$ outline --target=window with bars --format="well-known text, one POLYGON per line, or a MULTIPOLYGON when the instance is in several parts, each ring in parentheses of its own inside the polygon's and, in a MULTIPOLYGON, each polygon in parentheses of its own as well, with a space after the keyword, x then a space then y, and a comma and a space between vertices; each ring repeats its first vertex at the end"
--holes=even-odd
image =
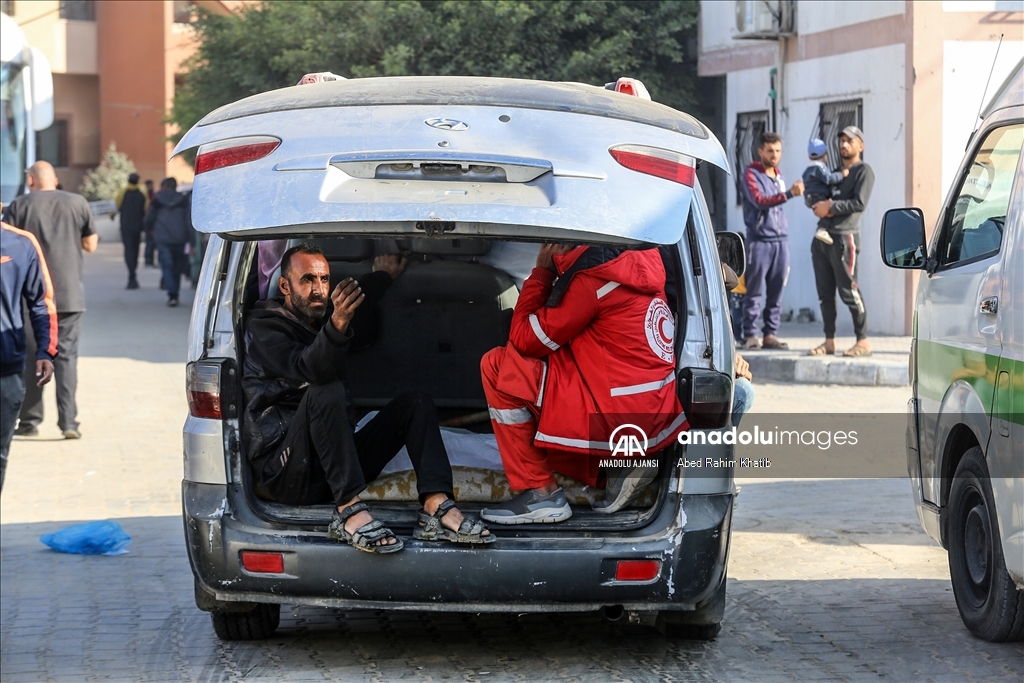
POLYGON ((95 2, 90 0, 62 0, 59 5, 59 18, 67 20, 90 21, 95 21, 95 2))
POLYGON ((732 152, 734 167, 733 175, 736 186, 736 206, 740 205, 742 201, 742 190, 740 186, 744 169, 756 158, 761 134, 768 130, 769 112, 765 110, 761 111, 738 113, 732 143, 732 152))
POLYGON ((816 136, 825 142, 828 150, 828 165, 834 170, 842 167, 842 161, 839 154, 838 139, 839 133, 847 126, 854 125, 863 130, 863 106, 861 98, 841 101, 823 103, 820 105, 818 119, 814 127, 816 136))

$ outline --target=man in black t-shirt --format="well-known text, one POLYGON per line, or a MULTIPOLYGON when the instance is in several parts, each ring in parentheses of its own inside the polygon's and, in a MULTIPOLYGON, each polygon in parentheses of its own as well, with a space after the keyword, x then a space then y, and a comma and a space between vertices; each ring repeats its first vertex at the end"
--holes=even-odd
MULTIPOLYGON (((80 195, 57 190, 58 181, 53 166, 43 160, 32 165, 26 174, 30 192, 14 199, 4 212, 3 221, 33 234, 41 246, 51 276, 58 319, 58 354, 54 361, 59 426, 64 437, 70 439, 80 438, 75 395, 77 387, 77 349, 85 303, 84 285, 82 276, 83 252, 94 252, 99 244, 88 202, 80 195)), ((15 435, 33 436, 38 434, 38 426, 44 418, 42 388, 36 386, 33 366, 26 370, 26 393, 15 435)), ((31 358, 35 355, 34 341, 30 336, 28 353, 31 358)))
POLYGON ((149 200, 145 192, 139 188, 140 176, 136 173, 131 173, 128 177, 128 185, 122 189, 115 200, 116 205, 120 215, 120 225, 122 241, 124 245, 124 257, 128 272, 128 278, 127 289, 139 289, 136 273, 144 219, 149 204, 149 200))

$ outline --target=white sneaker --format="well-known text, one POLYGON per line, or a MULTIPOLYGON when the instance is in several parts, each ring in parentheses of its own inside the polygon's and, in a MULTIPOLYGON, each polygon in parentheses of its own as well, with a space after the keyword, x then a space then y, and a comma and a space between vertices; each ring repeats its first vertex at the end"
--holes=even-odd
POLYGON ((830 245, 833 244, 833 239, 829 233, 824 229, 817 229, 814 235, 814 238, 821 241, 826 244, 830 245))
POLYGON ((605 492, 605 499, 592 503, 592 509, 597 512, 605 514, 611 514, 619 511, 628 506, 657 476, 659 471, 657 467, 637 467, 635 468, 618 468, 614 471, 608 473, 608 481, 605 492))

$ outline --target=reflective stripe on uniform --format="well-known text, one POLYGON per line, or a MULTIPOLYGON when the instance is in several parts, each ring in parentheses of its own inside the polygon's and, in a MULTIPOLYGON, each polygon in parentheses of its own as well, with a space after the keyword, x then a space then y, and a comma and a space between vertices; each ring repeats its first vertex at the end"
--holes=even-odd
POLYGON ((542 406, 545 389, 548 364, 545 360, 542 363, 542 376, 540 381, 540 385, 536 402, 536 406, 539 408, 542 406))
POLYGON ((610 281, 604 285, 597 290, 596 294, 598 299, 600 299, 621 285, 619 282, 610 281))
POLYGON ((557 351, 560 347, 547 336, 541 327, 539 320, 536 314, 530 314, 529 319, 532 328, 540 342, 553 351, 557 351))
POLYGON ((673 370, 666 378, 662 380, 629 386, 612 388, 610 391, 610 396, 620 396, 631 395, 659 390, 675 381, 675 375, 673 370))
POLYGON ((499 409, 488 407, 490 418, 499 424, 510 425, 522 424, 531 421, 533 417, 532 413, 527 408, 499 409))

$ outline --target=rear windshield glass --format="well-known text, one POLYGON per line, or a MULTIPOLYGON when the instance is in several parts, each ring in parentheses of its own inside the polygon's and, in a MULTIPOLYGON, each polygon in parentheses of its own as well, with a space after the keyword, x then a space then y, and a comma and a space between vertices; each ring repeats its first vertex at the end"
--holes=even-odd
POLYGON ((708 131, 693 117, 661 104, 583 84, 475 77, 393 77, 360 79, 323 83, 314 88, 290 87, 256 95, 222 107, 209 114, 197 125, 204 126, 242 117, 272 112, 331 107, 406 105, 441 106, 452 105, 485 106, 561 111, 617 119, 650 125, 700 139, 708 139, 708 131))

